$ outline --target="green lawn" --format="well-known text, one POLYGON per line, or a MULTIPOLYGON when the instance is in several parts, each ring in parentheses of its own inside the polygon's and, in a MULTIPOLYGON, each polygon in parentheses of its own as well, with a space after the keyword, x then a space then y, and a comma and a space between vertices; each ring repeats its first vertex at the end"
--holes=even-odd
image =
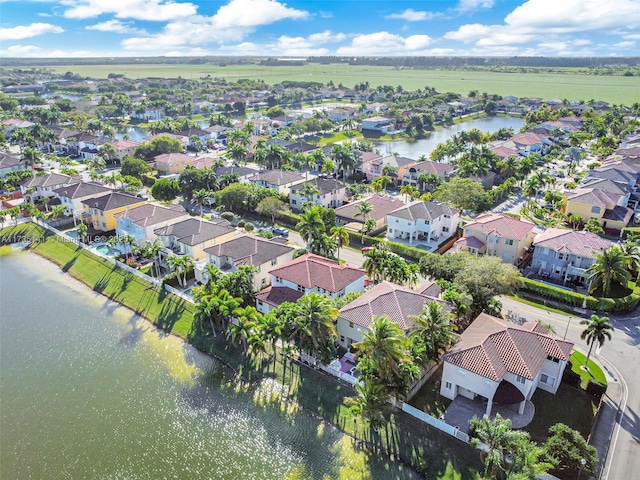
POLYGON ((210 64, 194 65, 177 64, 99 65, 70 65, 45 67, 61 75, 68 71, 92 78, 106 78, 110 72, 124 74, 129 78, 163 77, 197 79, 208 75, 233 81, 243 78, 264 80, 267 84, 275 84, 286 80, 319 82, 325 84, 330 81, 350 87, 365 79, 373 88, 382 85, 402 85, 407 91, 431 85, 441 92, 453 92, 466 95, 471 89, 505 96, 580 99, 587 101, 591 99, 602 100, 612 103, 629 105, 637 100, 640 83, 640 77, 606 76, 578 74, 577 70, 567 69, 561 72, 519 73, 507 73, 486 71, 402 69, 370 65, 354 66, 342 64, 312 64, 303 66, 217 65, 210 64))
MULTIPOLYGON (((293 409, 302 408, 319 416, 368 445, 387 452, 392 460, 400 458, 422 472, 428 479, 477 479, 482 468, 478 452, 466 444, 391 407, 386 412, 388 422, 379 433, 373 432, 361 418, 354 419, 344 401, 354 394, 353 390, 330 377, 293 362, 283 360, 279 351, 276 362, 271 352, 256 358, 248 358, 227 342, 224 336, 202 336, 193 326, 193 305, 178 298, 86 251, 69 242, 63 242, 60 238, 33 224, 29 223, 0 229, 0 244, 13 243, 15 239, 27 237, 35 239, 30 248, 34 252, 54 262, 67 272, 96 291, 130 308, 164 329, 187 340, 198 348, 220 359, 251 385, 271 378, 284 386, 271 393, 255 396, 256 403, 267 408, 293 409)), ((242 388, 237 384, 229 388, 242 388)))
POLYGON ((445 411, 452 402, 448 399, 439 394, 440 385, 442 374, 442 365, 440 365, 430 378, 420 390, 411 400, 409 404, 416 408, 421 410, 437 418, 444 414, 445 411))
POLYGON ((601 368, 591 359, 589 360, 588 371, 582 368, 586 360, 586 355, 574 350, 571 356, 572 371, 579 375, 582 381, 583 388, 586 388, 586 384, 590 381, 594 381, 603 385, 607 385, 606 378, 601 368))
POLYGON ((532 423, 522 429, 531 434, 532 439, 541 443, 545 441, 548 435, 548 429, 556 423, 563 423, 576 430, 580 431, 584 438, 588 437, 594 420, 597 407, 597 400, 583 390, 569 386, 561 383, 555 395, 538 388, 531 399, 536 409, 532 423))

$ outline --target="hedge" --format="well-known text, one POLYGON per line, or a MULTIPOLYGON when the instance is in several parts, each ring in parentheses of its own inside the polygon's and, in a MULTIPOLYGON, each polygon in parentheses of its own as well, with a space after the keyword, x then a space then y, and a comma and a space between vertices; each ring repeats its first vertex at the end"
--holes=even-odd
POLYGON ((597 298, 590 295, 585 297, 585 295, 550 285, 527 278, 522 278, 522 290, 530 292, 542 297, 548 298, 576 307, 583 307, 586 297, 586 309, 608 312, 626 312, 631 311, 637 306, 640 301, 640 287, 635 286, 631 281, 628 286, 634 291, 625 297, 615 298, 597 298))

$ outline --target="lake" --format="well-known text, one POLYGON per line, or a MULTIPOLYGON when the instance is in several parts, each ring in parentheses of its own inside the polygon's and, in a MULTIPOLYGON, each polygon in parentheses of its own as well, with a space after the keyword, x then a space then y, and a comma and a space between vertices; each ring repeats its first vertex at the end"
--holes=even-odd
POLYGON ((383 458, 354 449, 351 439, 330 425, 298 408, 294 402, 269 404, 265 399, 281 386, 273 379, 253 386, 239 382, 227 368, 178 339, 154 328, 151 324, 65 275, 54 265, 34 255, 22 252, 0 257, 0 390, 2 410, 0 421, 0 477, 4 479, 46 478, 69 479, 85 478, 108 479, 300 479, 419 478, 414 472, 383 458))
POLYGON ((484 132, 494 132, 502 128, 513 128, 516 133, 524 124, 524 118, 518 117, 494 116, 496 117, 485 117, 461 123, 456 124, 434 131, 424 138, 413 141, 373 141, 374 148, 379 150, 380 154, 384 155, 394 153, 407 158, 416 159, 421 155, 426 155, 428 158, 430 153, 438 144, 446 141, 459 132, 476 128, 484 132))

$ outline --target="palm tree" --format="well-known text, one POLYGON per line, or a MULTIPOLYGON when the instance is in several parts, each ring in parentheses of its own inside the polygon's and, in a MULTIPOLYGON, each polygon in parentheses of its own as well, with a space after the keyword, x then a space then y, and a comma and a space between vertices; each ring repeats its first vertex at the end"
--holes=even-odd
POLYGON ((372 377, 387 388, 393 385, 402 384, 402 364, 407 364, 411 362, 407 347, 407 338, 403 333, 399 326, 384 317, 372 317, 370 329, 364 333, 362 341, 356 344, 359 356, 364 359, 362 370, 365 377, 372 377))
POLYGON ((519 167, 519 163, 518 159, 513 155, 509 155, 500 165, 500 173, 505 177, 510 177, 515 175, 518 171, 519 167))
POLYGON ((88 228, 87 225, 81 222, 77 226, 76 231, 78 238, 79 241, 84 243, 85 238, 88 232, 88 228))
POLYGON ((628 264, 627 259, 622 251, 619 247, 613 245, 596 255, 595 262, 585 271, 589 275, 587 279, 590 285, 590 293, 601 287, 603 297, 609 295, 615 285, 619 285, 626 287, 628 283, 631 279, 631 275, 628 269, 628 264))
POLYGON ((280 145, 275 143, 268 145, 265 149, 265 160, 267 163, 269 169, 279 168, 289 159, 290 152, 280 145))
POLYGON ((423 311, 419 315, 409 317, 415 321, 410 331, 410 336, 415 336, 426 346, 426 355, 429 360, 439 360, 440 352, 447 349, 455 337, 453 332, 448 313, 443 311, 441 304, 434 302, 430 302, 423 307, 423 311))
POLYGON ((235 347, 238 342, 242 344, 244 353, 246 354, 248 346, 247 341, 254 333, 254 328, 258 325, 260 314, 253 306, 249 306, 245 307, 240 307, 234 310, 233 314, 238 322, 233 323, 229 330, 229 334, 235 347))
POLYGON ((232 159, 234 162, 239 163, 243 162, 246 158, 249 152, 246 146, 238 143, 230 143, 227 150, 225 154, 226 157, 232 159))
POLYGON ((203 214, 203 207, 206 200, 211 196, 209 191, 205 189, 200 189, 193 192, 193 198, 199 206, 200 212, 200 216, 204 215, 203 214))
POLYGON ((320 192, 317 186, 310 182, 306 182, 303 186, 302 192, 301 192, 306 199, 309 203, 313 201, 313 196, 319 194, 320 192))
MULTIPOLYGON (((373 211, 373 205, 365 200, 364 200, 360 202, 359 202, 356 207, 358 211, 355 215, 356 216, 362 216, 365 221, 368 219, 368 215, 373 211)), ((364 239, 364 233, 363 235, 363 241, 364 239)))
POLYGON ((190 268, 194 266, 194 261, 192 257, 185 255, 181 256, 171 255, 166 260, 170 267, 176 274, 176 276, 181 287, 185 287, 187 283, 187 275, 190 268))
POLYGON ((346 227, 342 226, 336 226, 331 228, 331 235, 333 239, 337 242, 338 248, 338 253, 337 257, 339 262, 340 256, 339 257, 340 249, 344 246, 349 246, 350 241, 350 237, 346 227))
POLYGON ((32 176, 35 177, 35 172, 34 167, 42 162, 42 153, 36 148, 28 147, 23 150, 22 155, 22 159, 26 167, 30 168, 32 172, 32 176))
POLYGON ((339 313, 331 299, 317 293, 313 292, 302 296, 297 302, 292 335, 291 336, 294 342, 299 349, 319 358, 324 363, 328 363, 333 359, 336 337, 334 322, 339 313))
POLYGON ((596 341, 601 348, 606 340, 611 340, 611 332, 615 330, 608 316, 600 317, 594 314, 593 314, 589 320, 585 319, 579 323, 586 326, 585 330, 581 333, 580 338, 587 341, 589 348, 588 354, 585 363, 585 367, 588 372, 589 359, 591 355, 593 346, 596 341))
POLYGON ((384 386, 374 381, 366 381, 355 383, 356 396, 348 398, 346 403, 350 408, 350 412, 355 415, 362 415, 370 424, 372 428, 378 428, 383 425, 384 421, 382 410, 388 396, 385 392, 384 386))
POLYGON ((314 206, 304 211, 300 216, 300 220, 296 227, 304 241, 307 243, 307 248, 309 249, 313 240, 321 235, 325 231, 325 226, 318 206, 314 206))
POLYGON ((284 319, 277 315, 270 313, 261 317, 261 328, 264 335, 271 343, 271 350, 273 354, 275 364, 277 351, 276 350, 276 343, 283 335, 285 324, 284 319))
POLYGON ((635 242, 627 240, 626 242, 620 245, 620 249, 622 253, 625 257, 627 262, 628 269, 636 275, 640 272, 640 246, 635 242))
POLYGON ((497 478, 497 473, 504 463, 506 455, 515 445, 524 439, 528 439, 528 433, 518 430, 511 430, 511 420, 503 418, 500 414, 496 414, 495 418, 492 419, 485 415, 481 420, 475 417, 470 420, 470 427, 475 434, 471 441, 472 446, 476 447, 481 443, 487 447, 488 451, 481 450, 485 467, 484 478, 497 478))

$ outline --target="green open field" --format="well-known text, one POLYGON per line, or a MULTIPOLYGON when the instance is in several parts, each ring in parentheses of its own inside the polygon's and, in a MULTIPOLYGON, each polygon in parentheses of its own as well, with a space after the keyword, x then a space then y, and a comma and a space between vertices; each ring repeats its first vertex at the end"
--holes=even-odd
POLYGON ((64 73, 68 71, 92 78, 106 78, 109 73, 121 73, 132 79, 151 77, 181 77, 189 79, 198 79, 207 75, 232 80, 243 78, 261 79, 270 85, 286 80, 327 82, 331 80, 337 85, 341 83, 349 88, 360 82, 368 81, 371 86, 386 85, 402 85, 407 91, 431 85, 441 92, 453 92, 466 95, 471 89, 493 94, 567 99, 602 100, 615 104, 630 104, 640 101, 640 77, 586 75, 574 73, 568 68, 562 73, 504 73, 484 71, 399 69, 394 67, 354 66, 336 64, 323 65, 289 66, 232 65, 223 67, 215 65, 168 65, 157 64, 129 65, 74 65, 47 67, 58 73, 64 73))

